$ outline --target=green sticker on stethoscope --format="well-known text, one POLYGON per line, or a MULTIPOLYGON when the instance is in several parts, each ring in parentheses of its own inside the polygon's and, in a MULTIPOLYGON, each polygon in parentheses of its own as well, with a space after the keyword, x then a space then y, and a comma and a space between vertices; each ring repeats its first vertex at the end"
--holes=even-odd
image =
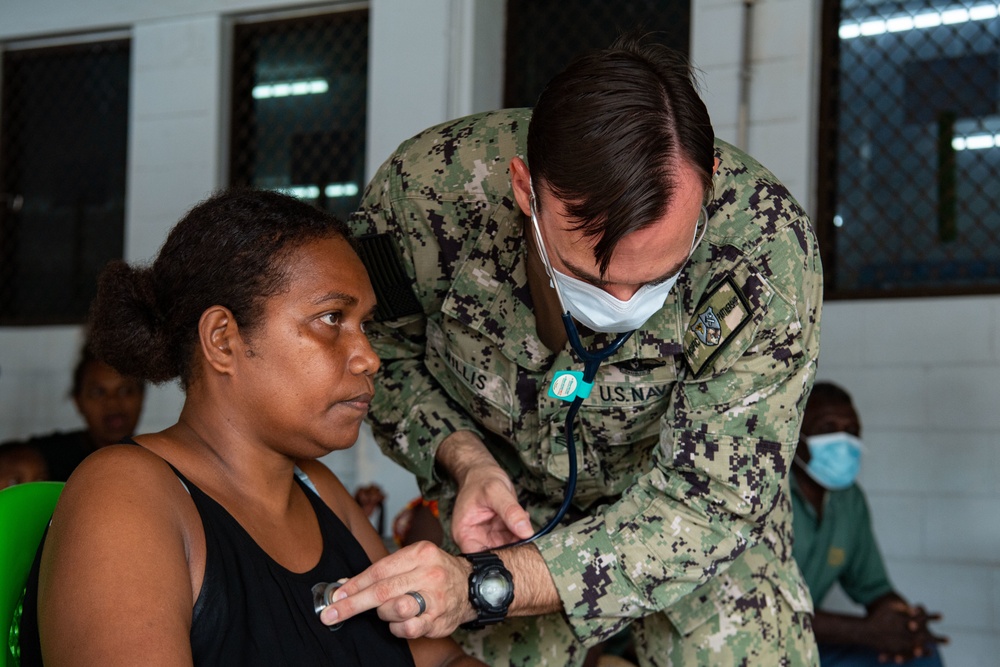
POLYGON ((584 399, 588 397, 594 384, 583 381, 583 372, 577 371, 560 371, 555 374, 554 378, 549 387, 548 394, 550 397, 569 402, 573 401, 577 397, 584 399))

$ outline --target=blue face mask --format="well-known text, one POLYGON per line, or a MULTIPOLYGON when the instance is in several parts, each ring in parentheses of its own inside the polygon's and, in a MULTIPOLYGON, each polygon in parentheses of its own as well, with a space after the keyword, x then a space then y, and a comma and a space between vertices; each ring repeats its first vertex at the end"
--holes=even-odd
POLYGON ((818 435, 806 438, 806 442, 810 453, 810 461, 804 466, 807 474, 820 485, 829 490, 842 490, 853 484, 858 474, 863 446, 860 439, 846 432, 838 432, 818 435))

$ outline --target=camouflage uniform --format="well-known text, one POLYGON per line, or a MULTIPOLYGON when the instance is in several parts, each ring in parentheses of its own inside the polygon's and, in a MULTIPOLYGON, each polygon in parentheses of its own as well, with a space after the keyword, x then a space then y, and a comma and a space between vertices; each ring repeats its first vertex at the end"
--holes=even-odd
MULTIPOLYGON (((664 305, 600 370, 590 397, 582 405, 574 432, 579 454, 579 480, 573 506, 562 526, 536 542, 558 589, 564 613, 506 622, 463 637, 464 644, 491 664, 578 665, 588 647, 633 623, 643 664, 809 664, 817 662, 808 614, 812 604, 791 555, 791 519, 787 475, 798 437, 799 421, 816 369, 822 289, 820 259, 811 225, 804 212, 772 174, 735 148, 719 140, 707 233, 664 305)), ((567 468, 563 418, 568 405, 546 395, 555 371, 583 368, 569 346, 550 352, 537 336, 526 272, 525 218, 514 200, 508 169, 510 158, 525 155, 530 109, 482 113, 436 126, 403 143, 376 174, 351 225, 357 235, 387 232, 396 242, 422 312, 374 325, 371 339, 383 362, 370 418, 383 450, 417 475, 425 494, 442 502, 442 517, 448 517, 455 490, 449 478, 434 468, 439 442, 457 429, 477 432, 517 485, 520 499, 538 527, 548 521, 562 501, 567 468)), ((583 338, 588 348, 608 342, 607 335, 583 338)))

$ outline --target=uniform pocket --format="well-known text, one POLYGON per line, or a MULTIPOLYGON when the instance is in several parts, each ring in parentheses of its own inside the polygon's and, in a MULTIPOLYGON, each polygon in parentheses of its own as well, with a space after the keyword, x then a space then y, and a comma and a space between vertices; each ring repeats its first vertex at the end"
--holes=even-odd
POLYGON ((435 320, 427 320, 428 353, 425 358, 427 369, 447 394, 485 428, 509 441, 513 439, 514 412, 512 391, 508 380, 490 365, 490 352, 495 350, 493 343, 482 335, 457 323, 448 326, 447 333, 435 320))
MULTIPOLYGON (((677 370, 672 358, 664 359, 636 360, 602 366, 589 397, 582 404, 573 427, 578 460, 577 500, 581 507, 599 499, 617 496, 650 468, 653 449, 659 438, 659 420, 665 412, 677 377, 677 370)), ((548 446, 545 450, 547 472, 552 476, 564 480, 568 474, 568 456, 566 452, 564 419, 552 422, 548 446)))

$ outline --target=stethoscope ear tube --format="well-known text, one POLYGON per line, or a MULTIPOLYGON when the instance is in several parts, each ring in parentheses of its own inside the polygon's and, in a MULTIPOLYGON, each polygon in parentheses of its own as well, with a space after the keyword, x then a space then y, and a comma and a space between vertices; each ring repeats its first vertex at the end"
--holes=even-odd
MULTIPOLYGON (((560 507, 554 517, 543 527, 530 537, 495 548, 501 549, 529 544, 539 538, 551 532, 559 523, 566 514, 574 496, 578 477, 576 452, 573 426, 584 397, 577 395, 572 401, 567 412, 564 425, 568 463, 568 474, 564 498, 560 507)), ((612 356, 635 331, 621 332, 612 343, 598 351, 589 351, 584 348, 569 312, 563 314, 563 320, 572 348, 584 362, 583 383, 592 384, 601 363, 612 356)))
POLYGON ((563 501, 557 512, 547 524, 530 537, 496 548, 501 549, 529 544, 539 538, 551 532, 559 523, 565 515, 572 501, 577 481, 577 461, 573 431, 573 425, 575 418, 584 399, 578 396, 572 401, 566 416, 565 425, 566 442, 568 461, 568 477, 563 501))

